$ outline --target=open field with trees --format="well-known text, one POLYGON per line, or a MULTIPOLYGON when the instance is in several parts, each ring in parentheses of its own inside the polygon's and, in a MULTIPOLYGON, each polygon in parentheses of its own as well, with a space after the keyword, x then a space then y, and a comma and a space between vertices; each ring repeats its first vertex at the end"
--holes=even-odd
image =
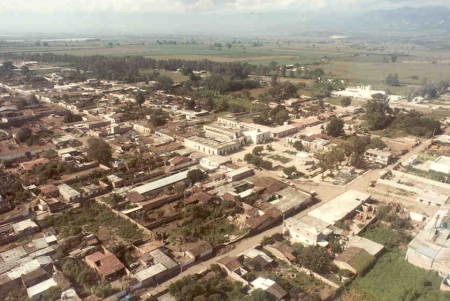
MULTIPOLYGON (((349 42, 345 42, 340 45, 321 41, 316 43, 286 42, 279 44, 273 40, 265 40, 261 42, 257 42, 250 40, 213 42, 209 40, 198 41, 194 43, 187 41, 152 41, 148 40, 143 42, 116 41, 76 42, 64 43, 50 42, 47 47, 26 46, 18 44, 14 46, 8 45, 0 45, 0 54, 15 52, 27 55, 47 53, 76 55, 77 57, 99 55, 111 58, 140 56, 157 60, 193 60, 197 61, 206 60, 225 63, 236 62, 247 63, 253 66, 270 67, 264 71, 253 69, 249 74, 265 75, 270 76, 278 72, 285 73, 285 77, 279 75, 278 82, 288 80, 297 83, 304 82, 307 77, 299 71, 299 67, 307 67, 310 71, 316 69, 324 70, 322 75, 313 75, 313 80, 317 77, 344 80, 346 85, 369 84, 375 89, 387 90, 394 94, 408 94, 417 86, 450 78, 450 56, 448 52, 442 51, 432 51, 422 47, 419 52, 410 45, 384 45, 379 47, 357 46, 349 42), (398 78, 398 85, 387 85, 386 80, 389 74, 396 74, 398 78), (298 71, 287 70, 283 71, 279 68, 285 65, 294 65, 298 71), (273 63, 277 65, 275 69, 273 63)), ((174 66, 167 68, 143 66, 139 68, 139 74, 148 78, 155 68, 159 69, 160 75, 166 75, 176 82, 186 81, 189 77, 180 73, 174 73, 174 66)), ((57 62, 62 66, 71 62, 57 62)), ((129 77, 121 80, 130 81, 131 73, 129 77)), ((257 93, 251 92, 252 96, 258 97, 257 93)), ((141 77, 140 81, 149 80, 141 77)), ((24 59, 34 59, 30 57, 24 59)))

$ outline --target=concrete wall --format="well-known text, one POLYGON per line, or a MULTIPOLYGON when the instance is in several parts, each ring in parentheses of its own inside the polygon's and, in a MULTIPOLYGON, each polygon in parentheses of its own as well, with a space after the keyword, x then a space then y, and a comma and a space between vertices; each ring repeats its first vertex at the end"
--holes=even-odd
POLYGON ((407 179, 412 181, 410 182, 421 182, 426 184, 443 188, 449 189, 449 185, 447 183, 443 183, 436 181, 424 178, 410 174, 401 172, 395 170, 391 170, 392 174, 404 178, 402 179, 407 179))

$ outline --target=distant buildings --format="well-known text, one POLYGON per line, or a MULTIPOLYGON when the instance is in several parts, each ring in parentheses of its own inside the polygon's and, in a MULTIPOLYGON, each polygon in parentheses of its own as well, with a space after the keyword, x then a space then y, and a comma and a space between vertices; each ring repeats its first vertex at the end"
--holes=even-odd
POLYGON ((332 96, 337 97, 350 97, 364 99, 368 100, 372 99, 372 95, 376 94, 380 94, 384 95, 387 93, 384 91, 371 90, 371 86, 358 86, 356 87, 350 87, 342 91, 334 91, 332 92, 332 96))

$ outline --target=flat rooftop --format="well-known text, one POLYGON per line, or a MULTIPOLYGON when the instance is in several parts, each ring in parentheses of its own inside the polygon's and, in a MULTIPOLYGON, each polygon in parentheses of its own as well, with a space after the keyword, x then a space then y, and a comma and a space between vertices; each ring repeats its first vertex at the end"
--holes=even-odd
POLYGON ((433 162, 435 163, 444 165, 449 166, 450 166, 450 157, 444 156, 442 156, 438 158, 433 162))
POLYGON ((373 256, 377 256, 384 248, 384 246, 368 239, 358 236, 349 236, 348 247, 357 247, 363 249, 373 256))
POLYGON ((368 153, 384 157, 388 157, 392 155, 390 152, 386 152, 381 150, 375 149, 369 149, 365 152, 368 153))
POLYGON ((442 194, 438 193, 435 191, 423 191, 417 198, 418 200, 422 200, 426 202, 429 202, 442 205, 445 204, 446 204, 450 197, 449 195, 442 194))
POLYGON ((279 210, 284 213, 291 209, 299 206, 310 201, 310 195, 307 194, 295 189, 290 187, 287 187, 277 192, 282 198, 280 198, 270 202, 272 204, 279 210))
POLYGON ((450 270, 450 238, 450 232, 448 224, 448 220, 450 219, 450 204, 447 204, 440 207, 436 213, 408 245, 408 255, 411 249, 425 257, 433 260, 434 262, 445 266, 450 270))
POLYGON ((189 171, 184 171, 165 178, 139 186, 131 190, 132 193, 134 191, 142 195, 164 187, 170 185, 174 184, 180 181, 185 180, 187 179, 187 175, 189 171))
POLYGON ((330 223, 328 223, 322 220, 316 218, 312 216, 307 215, 300 218, 292 217, 286 220, 285 222, 287 226, 291 226, 295 229, 303 229, 310 233, 313 233, 317 235, 324 232, 326 230, 331 226, 330 223))
POLYGON ((61 194, 70 198, 72 197, 76 197, 80 195, 80 193, 79 192, 68 185, 66 184, 62 184, 57 186, 61 194))
POLYGON ((231 177, 242 174, 243 173, 245 173, 253 170, 253 169, 246 166, 240 168, 227 173, 227 176, 231 177))
POLYGON ((353 190, 349 190, 340 195, 321 206, 308 213, 309 215, 334 225, 337 221, 341 220, 347 216, 348 214, 352 212, 369 199, 371 195, 369 194, 353 190))
POLYGON ((198 136, 192 136, 188 138, 183 139, 186 141, 190 141, 206 146, 217 149, 229 147, 233 146, 238 145, 238 142, 233 140, 229 141, 218 141, 213 139, 200 137, 198 136))
POLYGON ((51 278, 28 288, 27 291, 29 297, 32 298, 37 295, 41 294, 46 291, 52 287, 57 286, 57 285, 56 281, 52 278, 51 278))
POLYGON ((228 157, 221 156, 217 155, 212 155, 214 156, 210 156, 202 158, 201 160, 205 160, 213 162, 219 164, 219 165, 224 164, 228 162, 230 162, 230 158, 228 157))

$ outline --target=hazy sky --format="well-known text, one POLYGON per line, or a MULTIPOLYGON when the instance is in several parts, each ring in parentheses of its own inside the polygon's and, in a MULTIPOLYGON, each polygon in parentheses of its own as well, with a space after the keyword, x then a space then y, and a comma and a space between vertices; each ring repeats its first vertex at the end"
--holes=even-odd
POLYGON ((101 33, 134 33, 138 34, 147 33, 191 33, 210 33, 215 30, 220 30, 226 33, 235 31, 264 32, 266 28, 271 31, 280 24, 287 28, 291 24, 298 24, 302 20, 306 20, 317 14, 342 15, 369 11, 376 9, 390 9, 402 6, 441 5, 450 7, 450 0, 291 0, 38 0, 0 0, 0 34, 29 33, 39 32, 48 33, 80 33, 94 35, 101 33))

